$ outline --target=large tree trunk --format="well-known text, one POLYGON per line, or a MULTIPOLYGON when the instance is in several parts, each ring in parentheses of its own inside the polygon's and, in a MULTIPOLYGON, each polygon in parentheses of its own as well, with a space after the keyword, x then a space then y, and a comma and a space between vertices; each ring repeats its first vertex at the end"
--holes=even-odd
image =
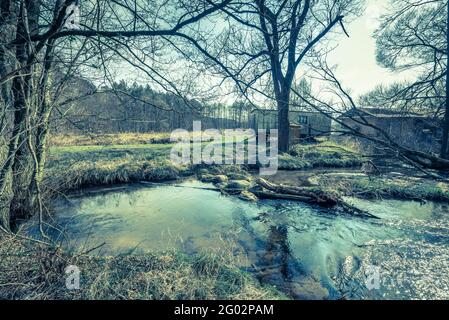
MULTIPOLYGON (((14 195, 15 181, 16 177, 13 172, 16 161, 17 152, 20 147, 20 136, 25 132, 26 104, 26 98, 25 93, 27 89, 27 85, 25 82, 26 74, 31 71, 26 69, 20 70, 13 80, 12 84, 13 110, 13 127, 5 162, 2 167, 0 173, 0 196, 1 198, 0 213, 1 222, 2 226, 8 229, 10 228, 10 208, 14 195)), ((26 8, 22 2, 17 24, 16 40, 27 38, 26 15, 26 8)), ((26 65, 27 57, 27 44, 23 42, 16 45, 16 50, 15 54, 16 62, 16 69, 19 69, 26 65)))
POLYGON ((279 152, 284 153, 289 151, 289 111, 289 97, 290 95, 288 90, 284 90, 288 92, 282 94, 277 100, 278 116, 278 135, 279 139, 278 144, 279 148, 279 152))
MULTIPOLYGON (((26 72, 23 77, 24 89, 23 95, 25 100, 21 101, 23 113, 19 119, 22 123, 23 129, 19 136, 18 147, 12 169, 13 179, 13 196, 10 206, 11 225, 15 225, 17 220, 24 218, 29 216, 33 209, 30 205, 30 200, 29 188, 32 178, 33 171, 35 171, 33 157, 34 153, 33 146, 34 141, 33 128, 34 124, 33 119, 36 102, 34 79, 36 54, 35 49, 32 43, 25 44, 26 52, 26 59, 22 64, 25 68, 26 72)), ((25 34, 27 38, 38 34, 39 28, 40 0, 25 0, 26 14, 26 19, 24 22, 25 29, 22 33, 21 40, 25 34)))
POLYGON ((447 35, 447 48, 446 53, 447 57, 446 76, 446 88, 445 97, 446 95, 445 104, 445 116, 443 126, 443 131, 441 151, 440 156, 445 159, 449 159, 449 150, 448 146, 449 140, 449 4, 448 2, 447 25, 446 31, 447 35))
MULTIPOLYGON (((11 71, 11 66, 8 66, 8 62, 7 55, 9 50, 7 48, 4 44, 8 43, 12 41, 14 36, 14 30, 12 22, 15 14, 15 4, 10 0, 2 0, 0 7, 0 78, 3 78, 7 73, 11 71)), ((1 111, 3 112, 1 121, 0 125, 0 129, 4 128, 3 127, 3 123, 5 119, 6 115, 6 109, 8 108, 10 101, 10 84, 6 81, 0 84, 0 103, 4 109, 1 111)))
POLYGON ((32 88, 33 62, 28 60, 32 50, 31 45, 23 40, 38 32, 38 19, 39 15, 40 1, 27 0, 21 2, 19 13, 17 20, 15 54, 15 70, 18 70, 12 81, 13 118, 12 133, 9 143, 5 161, 0 171, 0 196, 1 200, 0 209, 0 222, 3 227, 9 229, 15 220, 25 208, 27 203, 28 189, 31 177, 31 165, 29 148, 30 130, 31 124, 30 119, 31 113, 29 109, 32 102, 32 88))
MULTIPOLYGON (((40 220, 42 219, 42 203, 41 186, 44 175, 44 170, 46 159, 47 138, 49 131, 49 121, 52 110, 52 107, 49 101, 48 84, 50 76, 50 71, 52 67, 54 59, 54 48, 55 40, 50 38, 46 46, 46 51, 44 57, 44 62, 39 82, 37 93, 37 106, 38 104, 36 131, 35 147, 33 148, 30 142, 29 148, 33 150, 32 154, 34 162, 34 168, 28 190, 29 195, 28 204, 29 208, 37 207, 40 220)), ((57 0, 55 6, 53 19, 56 21, 62 4, 62 0, 57 0)))

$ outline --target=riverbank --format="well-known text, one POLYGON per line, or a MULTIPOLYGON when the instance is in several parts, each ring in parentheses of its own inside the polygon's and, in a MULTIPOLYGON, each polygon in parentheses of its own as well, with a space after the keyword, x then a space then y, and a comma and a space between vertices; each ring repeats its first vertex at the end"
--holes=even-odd
POLYGON ((261 300, 285 299, 287 298, 272 287, 262 285, 248 274, 240 270, 228 255, 212 252, 190 256, 173 250, 159 253, 131 254, 115 256, 95 256, 91 251, 87 254, 71 254, 60 249, 15 237, 0 234, 0 299, 48 300, 139 299, 149 300, 174 299, 225 299, 261 300), (80 272, 80 290, 67 290, 66 285, 67 275, 65 271, 68 266, 76 266, 80 272))
POLYGON ((396 199, 403 200, 426 201, 442 202, 449 203, 449 184, 433 180, 418 178, 396 177, 387 175, 384 177, 376 177, 372 178, 364 177, 359 177, 355 179, 326 179, 328 187, 337 187, 343 195, 359 198, 370 199, 396 199))
MULTIPOLYGON (((50 151, 50 156, 47 165, 46 184, 57 185, 63 185, 70 189, 81 187, 85 185, 96 185, 133 182, 137 180, 160 181, 172 180, 182 176, 195 174, 195 170, 202 166, 181 166, 173 164, 170 160, 170 151, 174 144, 163 143, 168 136, 161 134, 148 134, 139 136, 135 134, 119 134, 117 135, 106 135, 93 138, 81 136, 58 136, 50 139, 55 142, 50 151)), ((343 168, 360 167, 362 163, 362 158, 354 146, 343 146, 326 140, 317 143, 293 146, 290 154, 279 155, 279 170, 307 170, 315 168, 343 168)), ((249 168, 243 166, 236 166, 222 165, 226 168, 231 167, 249 168)))
MULTIPOLYGON (((135 135, 107 135, 99 140, 90 140, 90 145, 79 136, 61 138, 59 144, 51 148, 44 184, 48 194, 60 193, 85 187, 110 185, 143 181, 154 182, 174 181, 188 177, 196 177, 203 181, 220 183, 231 180, 252 180, 247 177, 257 176, 257 171, 246 166, 234 165, 205 166, 201 165, 176 165, 169 160, 172 143, 148 143, 149 139, 166 138, 162 135, 139 137, 135 135), (105 139, 108 141, 141 142, 136 144, 114 144, 96 145, 105 139), (71 145, 76 141, 82 145, 71 145)), ((353 145, 337 144, 327 139, 315 143, 293 146, 290 154, 279 155, 279 173, 268 179, 277 183, 296 186, 311 186, 324 192, 331 191, 342 195, 363 198, 384 198, 410 200, 424 200, 449 202, 449 183, 423 178, 409 177, 407 175, 387 172, 383 175, 372 174, 361 166, 364 162, 361 152, 353 145)), ((219 187, 225 187, 222 183, 219 187)))
POLYGON ((397 173, 387 173, 381 176, 368 176, 359 169, 331 169, 327 168, 308 171, 280 171, 275 175, 266 179, 275 183, 305 187, 312 187, 324 192, 334 192, 342 196, 364 199, 378 199, 376 200, 388 199, 422 201, 429 201, 449 203, 449 184, 445 182, 435 180, 422 177, 409 177, 405 175, 397 173))

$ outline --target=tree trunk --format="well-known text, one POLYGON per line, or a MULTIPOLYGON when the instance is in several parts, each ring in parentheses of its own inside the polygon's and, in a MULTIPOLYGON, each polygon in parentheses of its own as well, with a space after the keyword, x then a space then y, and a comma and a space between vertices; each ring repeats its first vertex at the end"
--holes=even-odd
POLYGON ((28 147, 30 139, 31 115, 29 109, 31 102, 33 65, 32 61, 28 61, 32 50, 29 43, 23 42, 22 39, 27 39, 32 35, 38 32, 38 22, 40 1, 30 1, 21 1, 19 13, 17 20, 15 54, 15 69, 18 70, 12 81, 12 95, 13 119, 12 134, 10 138, 5 162, 0 171, 0 195, 1 199, 0 212, 0 222, 4 228, 10 229, 16 217, 21 211, 25 209, 29 183, 31 178, 30 161, 30 156, 28 147))
POLYGON ((441 151, 440 157, 445 159, 449 159, 449 151, 448 147, 449 139, 449 2, 448 7, 446 32, 447 38, 446 37, 447 43, 447 48, 446 53, 447 57, 446 74, 446 88, 445 97, 446 95, 445 104, 445 116, 443 126, 443 131, 441 151))
MULTIPOLYGON (((23 97, 18 98, 21 104, 22 114, 20 120, 22 123, 22 131, 19 136, 18 147, 12 169, 13 179, 13 196, 10 206, 11 225, 14 226, 17 220, 28 216, 33 209, 30 205, 30 200, 29 188, 34 170, 34 164, 33 160, 34 150, 32 150, 34 141, 33 131, 33 117, 35 113, 35 108, 36 102, 34 91, 34 79, 36 55, 35 48, 32 43, 25 43, 25 55, 26 59, 21 63, 25 70, 23 78, 23 97)), ((38 34, 39 28, 40 0, 25 0, 25 9, 24 30, 18 33, 21 39, 27 38, 38 34)))
MULTIPOLYGON (((278 135, 279 139, 278 144, 279 148, 279 152, 284 153, 289 152, 289 96, 289 92, 283 94, 277 99, 278 117, 278 135)), ((289 90, 284 90, 287 91, 289 90)))
MULTIPOLYGON (((14 192, 16 176, 13 173, 13 169, 17 161, 16 157, 18 149, 21 147, 20 142, 20 138, 25 130, 26 106, 26 98, 25 94, 27 87, 25 80, 27 78, 26 74, 31 70, 21 70, 14 78, 12 84, 13 112, 13 124, 12 133, 8 147, 8 151, 6 156, 6 160, 0 172, 0 194, 1 200, 0 213, 1 223, 4 228, 10 229, 10 205, 14 196, 14 192)), ((26 18, 26 8, 22 2, 17 23, 16 39, 20 39, 27 38, 26 18)), ((19 69, 25 65, 27 60, 27 43, 17 43, 15 53, 16 63, 15 68, 19 69)))
MULTIPOLYGON (((13 40, 14 34, 14 29, 11 22, 15 13, 15 5, 9 0, 2 0, 0 7, 0 78, 3 78, 7 73, 11 71, 7 66, 7 56, 8 50, 4 44, 8 43, 13 40)), ((0 101, 5 108, 3 113, 1 122, 4 121, 3 117, 6 116, 6 110, 10 102, 10 86, 6 81, 0 85, 0 101)), ((0 129, 2 129, 4 125, 0 125, 0 129)))
MULTIPOLYGON (((49 121, 52 110, 52 106, 50 105, 47 91, 50 73, 54 59, 54 48, 55 40, 51 38, 48 41, 46 51, 44 57, 44 63, 39 83, 37 94, 38 105, 36 139, 35 144, 35 150, 33 153, 34 169, 28 189, 29 196, 28 205, 30 209, 37 206, 40 220, 42 219, 42 213, 41 184, 43 179, 46 160, 46 155, 47 139, 49 131, 49 121)), ((61 0, 58 0, 55 5, 54 14, 54 21, 56 21, 61 5, 61 0)), ((33 147, 30 143, 29 147, 32 149, 33 147)))

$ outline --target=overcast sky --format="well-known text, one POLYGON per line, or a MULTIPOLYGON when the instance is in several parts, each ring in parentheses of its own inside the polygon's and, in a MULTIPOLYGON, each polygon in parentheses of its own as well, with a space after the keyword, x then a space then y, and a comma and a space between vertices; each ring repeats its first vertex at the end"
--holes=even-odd
POLYGON ((375 88, 376 85, 382 84, 386 84, 413 77, 410 73, 392 73, 376 64, 375 48, 375 40, 373 37, 373 32, 378 26, 380 15, 388 12, 388 0, 367 0, 367 7, 364 15, 347 26, 350 37, 341 36, 339 40, 339 47, 328 57, 333 64, 338 64, 337 75, 344 85, 352 90, 353 96, 358 96, 375 88))
MULTIPOLYGON (((373 33, 379 24, 379 17, 388 12, 388 4, 389 0, 366 0, 366 10, 364 15, 345 25, 350 36, 349 38, 341 33, 335 40, 338 46, 329 56, 329 64, 338 66, 336 73, 337 76, 347 90, 351 91, 353 97, 357 98, 362 94, 366 93, 373 89, 378 85, 383 84, 385 85, 402 80, 414 78, 412 72, 393 73, 378 65, 376 61, 376 45, 373 33)), ((147 77, 136 70, 128 67, 122 67, 116 77, 144 83, 148 81, 147 77)), ((232 103, 235 98, 227 96, 222 98, 222 102, 228 103, 232 103)), ((299 68, 297 76, 301 78, 301 68, 299 68)))

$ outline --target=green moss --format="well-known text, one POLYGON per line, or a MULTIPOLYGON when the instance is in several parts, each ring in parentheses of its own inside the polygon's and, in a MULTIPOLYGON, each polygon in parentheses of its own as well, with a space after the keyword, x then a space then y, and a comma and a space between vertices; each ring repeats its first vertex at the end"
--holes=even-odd
POLYGON ((325 142, 293 146, 288 155, 281 155, 279 158, 279 168, 285 170, 301 170, 313 168, 335 168, 354 167, 361 166, 362 162, 362 159, 359 153, 354 149, 348 146, 338 145, 330 141, 323 141, 325 142))
POLYGON ((283 154, 285 155, 280 155, 278 161, 279 161, 278 165, 280 170, 302 170, 312 168, 313 166, 310 162, 299 157, 292 156, 288 154, 283 154))

